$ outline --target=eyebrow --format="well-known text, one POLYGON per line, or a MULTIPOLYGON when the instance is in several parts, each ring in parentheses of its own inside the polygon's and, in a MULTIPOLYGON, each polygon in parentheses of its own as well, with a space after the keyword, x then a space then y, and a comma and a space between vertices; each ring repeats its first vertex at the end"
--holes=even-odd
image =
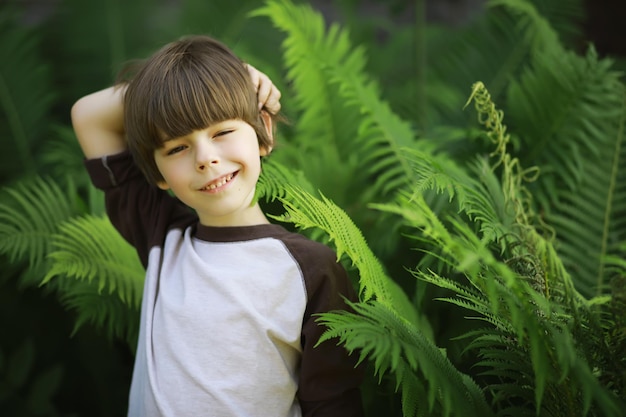
POLYGON ((161 131, 158 131, 156 137, 157 140, 154 141, 155 145, 155 149, 162 148, 166 143, 176 139, 178 138, 167 135, 161 131))

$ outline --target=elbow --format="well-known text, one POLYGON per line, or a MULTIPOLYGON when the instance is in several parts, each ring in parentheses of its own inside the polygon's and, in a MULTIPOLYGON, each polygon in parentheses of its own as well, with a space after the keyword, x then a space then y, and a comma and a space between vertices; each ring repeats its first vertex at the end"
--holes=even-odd
POLYGON ((86 118, 85 105, 85 98, 83 97, 75 102, 72 106, 70 112, 71 122, 75 130, 81 123, 86 118))

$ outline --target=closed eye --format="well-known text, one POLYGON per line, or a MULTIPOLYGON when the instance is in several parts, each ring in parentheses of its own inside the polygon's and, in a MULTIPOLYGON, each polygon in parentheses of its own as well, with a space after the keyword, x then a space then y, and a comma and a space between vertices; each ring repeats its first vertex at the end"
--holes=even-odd
POLYGON ((215 135, 216 137, 223 136, 224 136, 228 134, 233 132, 234 130, 230 129, 232 130, 226 130, 220 131, 215 135))
POLYGON ((187 147, 183 145, 179 145, 170 149, 166 152, 166 155, 173 155, 182 151, 187 147))

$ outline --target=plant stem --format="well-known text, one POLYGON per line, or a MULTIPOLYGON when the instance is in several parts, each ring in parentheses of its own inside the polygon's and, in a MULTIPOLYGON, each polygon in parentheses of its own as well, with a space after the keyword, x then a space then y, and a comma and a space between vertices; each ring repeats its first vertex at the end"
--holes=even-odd
MULTIPOLYGON (((621 153, 624 136, 624 128, 626 116, 626 97, 624 97, 622 103, 622 109, 617 139, 615 142, 615 148, 613 153, 612 170, 610 178, 610 183, 607 195, 607 201, 605 205, 605 211, 603 233, 601 241, 601 255, 606 257, 608 236, 610 231, 610 221, 612 218, 613 199, 616 185, 616 180, 618 176, 618 170, 622 153, 621 153)), ((596 287, 596 296, 601 296, 604 291, 604 271, 605 261, 600 258, 596 287)))

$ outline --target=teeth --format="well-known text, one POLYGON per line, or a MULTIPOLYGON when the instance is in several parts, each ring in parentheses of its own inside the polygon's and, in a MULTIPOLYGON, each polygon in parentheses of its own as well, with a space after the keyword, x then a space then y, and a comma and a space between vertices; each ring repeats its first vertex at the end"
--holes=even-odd
POLYGON ((202 189, 205 190, 213 190, 220 187, 224 185, 232 179, 233 175, 229 173, 229 175, 223 178, 217 182, 209 185, 202 189))

